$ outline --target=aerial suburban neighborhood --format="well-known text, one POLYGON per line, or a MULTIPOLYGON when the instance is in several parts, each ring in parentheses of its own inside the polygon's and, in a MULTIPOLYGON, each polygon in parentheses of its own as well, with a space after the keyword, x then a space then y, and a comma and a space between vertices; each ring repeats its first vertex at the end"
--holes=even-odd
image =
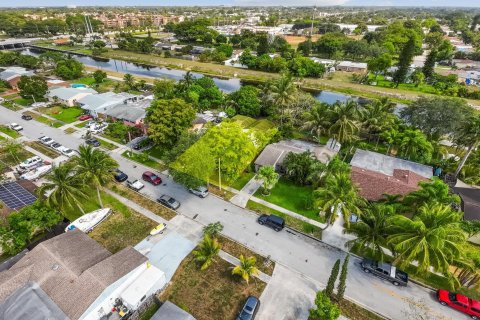
POLYGON ((20 0, 0 5, 0 320, 65 320, 151 320, 439 320, 480 319, 480 4, 469 1, 438 0, 427 3, 399 0, 378 3, 364 0, 279 2, 219 1, 166 2, 113 0, 84 1, 20 0))

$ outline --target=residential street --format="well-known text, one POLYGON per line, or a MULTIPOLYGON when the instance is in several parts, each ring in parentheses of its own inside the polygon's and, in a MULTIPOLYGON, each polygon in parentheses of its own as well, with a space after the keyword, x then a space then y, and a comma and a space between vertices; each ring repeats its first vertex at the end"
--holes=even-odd
MULTIPOLYGON (((303 287, 307 288, 306 292, 311 300, 307 305, 312 303, 314 298, 314 289, 319 285, 323 287, 326 283, 335 260, 345 256, 344 252, 286 229, 278 233, 256 223, 256 214, 211 195, 204 199, 192 195, 184 188, 162 175, 163 184, 156 187, 146 183, 143 193, 156 198, 164 193, 172 196, 181 202, 179 213, 203 225, 219 220, 224 226, 223 232, 229 237, 266 256, 270 257, 282 266, 279 274, 288 274, 285 270, 296 273, 299 282, 289 278, 289 285, 284 287, 287 292, 291 286, 296 291, 301 291, 303 287)), ((416 303, 423 300, 430 312, 430 319, 468 319, 467 316, 439 304, 435 299, 433 292, 420 286, 411 283, 405 288, 394 286, 364 273, 358 265, 359 259, 351 258, 346 293, 350 299, 392 319, 405 319, 404 310, 408 309, 407 298, 416 303)), ((1 108, 0 124, 15 122, 24 127, 22 135, 36 141, 41 135, 47 135, 67 147, 76 148, 83 142, 80 138, 66 134, 60 129, 49 127, 39 122, 21 120, 21 113, 1 108)), ((138 179, 146 168, 123 158, 119 152, 110 152, 111 156, 120 163, 120 169, 129 175, 129 180, 138 179)), ((285 301, 275 299, 275 293, 269 293, 269 305, 262 310, 272 308, 272 304, 278 303, 285 304, 285 301)), ((293 319, 291 315, 301 315, 303 319, 309 312, 305 310, 292 310, 290 315, 284 315, 284 319, 293 319)), ((266 312, 262 312, 259 319, 274 319, 266 312)), ((292 302, 288 307, 295 308, 292 302)), ((275 319, 281 319, 275 315, 275 319)))

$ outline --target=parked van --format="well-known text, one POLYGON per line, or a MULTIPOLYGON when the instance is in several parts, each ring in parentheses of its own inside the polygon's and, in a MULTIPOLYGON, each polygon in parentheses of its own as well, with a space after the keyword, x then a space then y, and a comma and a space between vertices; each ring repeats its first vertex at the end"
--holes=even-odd
POLYGON ((257 220, 259 224, 268 226, 276 231, 280 231, 285 227, 285 223, 284 219, 278 216, 271 214, 273 215, 267 215, 265 214, 260 216, 257 220))

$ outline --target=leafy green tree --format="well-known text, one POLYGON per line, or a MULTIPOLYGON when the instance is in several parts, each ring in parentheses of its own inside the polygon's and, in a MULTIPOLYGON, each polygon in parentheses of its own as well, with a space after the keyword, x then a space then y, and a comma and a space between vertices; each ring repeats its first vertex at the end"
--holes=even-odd
POLYGON ((340 269, 340 259, 337 259, 333 267, 332 268, 330 276, 328 280, 327 285, 324 291, 327 296, 331 298, 332 298, 335 285, 340 269))
POLYGON ((327 33, 318 39, 315 44, 316 51, 321 55, 331 58, 335 56, 336 54, 341 52, 344 45, 349 39, 342 33, 327 33))
POLYGON ((203 228, 203 234, 206 235, 207 235, 212 238, 217 238, 223 230, 223 226, 218 220, 217 222, 209 224, 204 227, 203 228))
POLYGON ((192 252, 195 257, 196 261, 201 264, 201 270, 207 269, 215 260, 215 258, 218 254, 221 248, 221 247, 216 238, 212 238, 206 234, 202 241, 197 248, 197 249, 192 252))
POLYGON ((285 171, 286 178, 292 181, 297 184, 301 185, 305 185, 309 182, 315 182, 316 178, 322 173, 326 170, 326 166, 322 163, 314 158, 311 152, 307 151, 302 153, 294 153, 292 152, 288 153, 284 160, 282 165, 285 171))
POLYGON ((148 129, 150 138, 157 144, 172 147, 181 135, 185 133, 187 129, 191 127, 192 122, 195 118, 195 111, 191 105, 183 100, 177 98, 175 99, 167 100, 161 99, 153 101, 151 105, 147 110, 146 120, 149 125, 148 129))
POLYGON ((42 77, 36 76, 30 76, 32 77, 25 76, 21 76, 17 86, 20 90, 20 95, 24 98, 33 98, 37 100, 43 99, 48 90, 48 86, 46 82, 42 77))
POLYGON ((377 57, 373 58, 368 61, 367 66, 368 70, 374 74, 375 76, 375 80, 377 79, 378 75, 378 74, 386 72, 387 69, 391 67, 392 63, 392 58, 390 54, 386 53, 383 54, 377 57))
POLYGON ((399 60, 397 66, 398 68, 394 75, 393 79, 396 86, 398 87, 399 84, 404 82, 407 75, 415 53, 415 38, 411 36, 404 46, 399 56, 399 60))
POLYGON ((175 82, 171 80, 167 79, 160 79, 154 81, 153 93, 154 93, 156 99, 173 99, 175 96, 175 82))
POLYGON ((87 186, 79 175, 78 176, 70 164, 65 164, 52 168, 52 172, 43 178, 47 181, 37 189, 38 196, 42 197, 48 193, 45 202, 48 206, 58 209, 63 214, 65 214, 64 210, 68 208, 72 208, 76 206, 83 214, 85 213, 81 205, 81 201, 87 199, 87 196, 85 192, 87 186))
POLYGON ((436 49, 432 49, 429 53, 425 61, 422 71, 424 75, 428 82, 431 79, 434 74, 434 69, 437 57, 437 53, 436 49))
POLYGON ((328 294, 324 291, 319 291, 316 296, 315 300, 315 304, 316 308, 309 311, 310 315, 309 319, 316 320, 335 320, 339 318, 341 314, 340 308, 336 304, 332 302, 328 294))
POLYGON ((202 134, 195 132, 186 132, 180 136, 176 144, 171 148, 166 149, 160 159, 167 164, 171 164, 190 147, 196 142, 198 141, 202 134))
POLYGON ((260 115, 261 103, 259 96, 259 90, 251 85, 241 86, 240 89, 232 93, 228 97, 229 106, 230 105, 234 107, 237 114, 239 114, 253 117, 257 117, 260 115))
POLYGON ((175 181, 189 188, 193 188, 207 184, 216 166, 216 159, 210 150, 203 143, 196 143, 190 147, 182 154, 181 154, 171 166, 171 173, 175 181))
POLYGON ((347 254, 342 265, 342 266, 339 279, 339 283, 337 289, 337 293, 336 297, 337 301, 341 301, 343 299, 346 287, 346 283, 348 270, 348 267, 350 255, 348 254, 347 254))
POLYGON ((84 67, 82 63, 72 58, 65 58, 67 59, 59 60, 57 63, 55 69, 55 74, 65 80, 71 80, 76 79, 81 77, 83 73, 84 67))
POLYGON ((465 242, 465 235, 460 226, 461 217, 461 213, 453 211, 450 206, 437 203, 428 203, 419 208, 418 212, 411 219, 401 215, 396 215, 391 218, 391 224, 388 231, 390 235, 387 240, 388 244, 393 247, 396 254, 394 264, 404 268, 414 261, 418 262, 418 270, 421 272, 427 272, 431 266, 436 272, 447 273, 450 265, 457 259, 461 258, 462 254, 461 249, 465 242))
POLYGON ((302 55, 306 57, 310 56, 311 53, 313 48, 313 44, 310 38, 305 41, 300 43, 299 44, 296 51, 301 52, 302 55))
POLYGON ((40 64, 40 59, 36 57, 29 55, 19 55, 16 60, 15 63, 20 66, 29 69, 36 69, 40 64))
POLYGON ((420 85, 424 83, 425 77, 425 76, 421 70, 419 68, 412 73, 410 77, 412 81, 415 85, 415 87, 419 87, 420 85))
POLYGON ((259 271, 256 267, 256 259, 254 256, 246 257, 245 257, 242 255, 239 256, 240 264, 236 266, 232 269, 232 275, 238 275, 242 277, 247 283, 248 284, 250 277, 254 275, 258 275, 259 271))
POLYGON ((107 182, 111 180, 113 171, 118 168, 118 163, 105 152, 90 145, 80 145, 78 151, 79 151, 79 155, 72 158, 72 162, 76 165, 76 174, 86 183, 96 188, 98 200, 101 207, 103 208, 103 204, 100 192, 100 190, 107 182))
POLYGON ((276 169, 272 166, 263 166, 258 170, 257 174, 256 179, 261 180, 262 180, 262 184, 263 194, 265 195, 269 195, 270 191, 275 185, 278 182, 279 178, 279 174, 274 170, 276 169))
POLYGON ((473 150, 477 148, 480 142, 480 116, 474 115, 464 121, 462 127, 456 135, 455 141, 460 145, 468 148, 461 160, 455 172, 455 176, 459 175, 463 167, 467 161, 473 150))
POLYGON ((101 84, 107 77, 107 73, 99 69, 97 69, 97 70, 92 73, 94 74, 92 74, 96 84, 101 84))

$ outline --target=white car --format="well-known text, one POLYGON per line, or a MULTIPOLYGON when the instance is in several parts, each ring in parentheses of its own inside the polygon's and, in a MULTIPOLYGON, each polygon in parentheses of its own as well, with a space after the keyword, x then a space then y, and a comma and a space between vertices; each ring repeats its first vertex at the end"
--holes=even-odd
POLYGON ((39 141, 43 144, 47 146, 49 146, 56 142, 51 138, 47 136, 43 136, 39 138, 39 141))
POLYGON ((70 158, 71 157, 75 155, 75 154, 74 150, 70 149, 71 148, 63 147, 64 146, 60 147, 59 146, 58 151, 59 151, 64 155, 70 158))
POLYGON ((23 127, 19 125, 16 123, 11 123, 10 126, 10 128, 16 131, 20 131, 23 130, 23 127))
POLYGON ((32 157, 27 159, 20 164, 19 167, 22 170, 29 170, 36 167, 40 165, 43 161, 39 156, 34 156, 32 157))
POLYGON ((127 181, 127 186, 132 189, 138 192, 139 191, 144 188, 144 184, 138 180, 134 180, 133 182, 131 181, 127 181))
POLYGON ((94 120, 90 120, 90 122, 89 120, 85 126, 85 128, 90 129, 96 126, 97 124, 98 123, 94 120))
POLYGON ((102 133, 108 126, 108 124, 106 123, 101 123, 103 124, 98 124, 89 128, 89 131, 94 134, 102 133))

